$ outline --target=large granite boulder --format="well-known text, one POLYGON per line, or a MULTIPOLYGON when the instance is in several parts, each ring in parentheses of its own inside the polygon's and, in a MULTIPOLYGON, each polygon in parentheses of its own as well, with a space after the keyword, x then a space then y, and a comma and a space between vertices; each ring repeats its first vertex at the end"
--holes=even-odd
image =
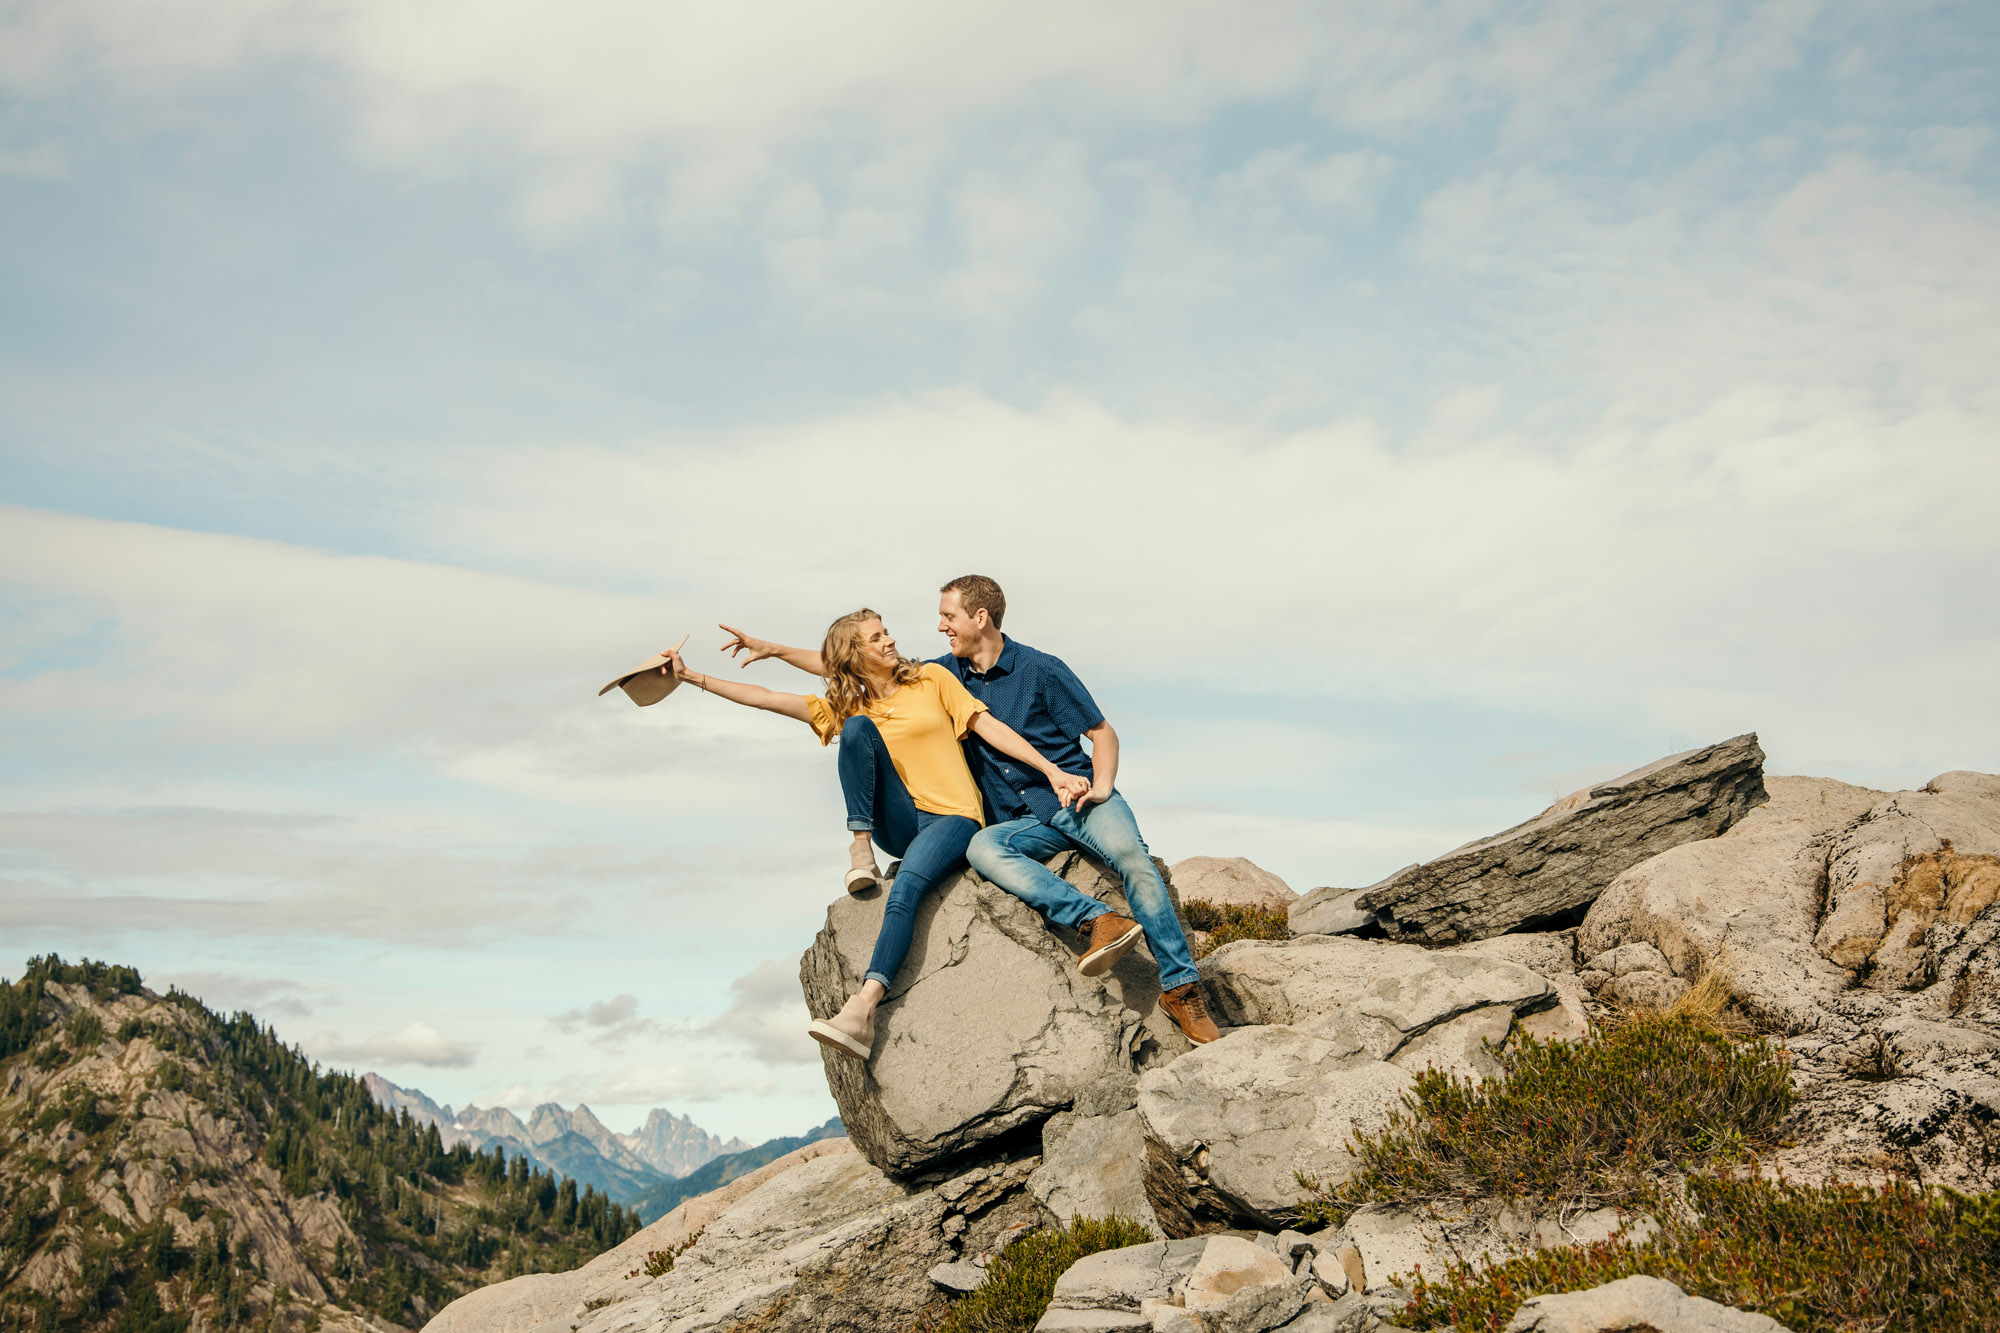
POLYGON ((1506 933, 1591 903, 1621 871, 1677 845, 1717 836, 1766 799, 1762 768, 1764 755, 1753 733, 1663 759, 1615 780, 1573 794, 1521 825, 1465 846, 1431 862, 1410 867, 1352 898, 1351 908, 1369 913, 1393 937, 1429 944, 1446 944, 1506 933))
POLYGON ((1183 901, 1204 901, 1219 906, 1233 905, 1275 911, 1287 911, 1299 897, 1283 879, 1246 859, 1197 856, 1176 863, 1171 867, 1172 879, 1183 901))
MULTIPOLYGON (((929 894, 918 910, 912 950, 878 1014, 875 1050, 866 1063, 825 1051, 824 1068, 848 1135, 869 1161, 891 1174, 908 1175, 1065 1110, 1110 1115, 1133 1106, 1135 1071, 1188 1049, 1188 1044, 1158 1007, 1157 970, 1143 950, 1135 950, 1107 977, 1088 979, 1077 972, 1078 942, 1059 935, 1021 901, 967 872, 929 894)), ((824 927, 800 963, 807 1008, 817 1017, 830 1016, 861 984, 881 922, 886 893, 878 891, 833 902, 824 927)), ((1071 856, 1055 864, 1088 892, 1123 906, 1114 883, 1088 862, 1071 856)))

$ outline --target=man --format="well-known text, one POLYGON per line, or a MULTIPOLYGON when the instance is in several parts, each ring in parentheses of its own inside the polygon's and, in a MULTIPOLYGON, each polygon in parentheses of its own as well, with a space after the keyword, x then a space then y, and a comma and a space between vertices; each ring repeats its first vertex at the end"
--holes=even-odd
MULTIPOLYGON (((1005 595, 992 578, 970 574, 948 582, 940 591, 939 628, 947 637, 951 653, 935 661, 954 673, 972 695, 1062 771, 1091 778, 1091 790, 1071 808, 1061 808, 1047 782, 976 738, 968 742, 967 757, 986 804, 989 822, 967 848, 967 860, 982 876, 1023 900, 1055 924, 1087 932, 1089 944, 1078 966, 1086 976, 1107 973, 1144 935, 1160 970, 1161 1006, 1193 1043, 1206 1043, 1221 1035, 1206 1011, 1191 953, 1170 897, 1125 800, 1114 788, 1119 756, 1118 737, 1081 682, 1061 660, 1004 636, 1005 595), (1118 872, 1134 917, 1121 916, 1050 871, 1044 862, 1071 848, 1085 850, 1118 872), (1086 756, 1080 741, 1087 736, 1092 748, 1086 756)), ((725 649, 749 654, 744 664, 773 656, 817 675, 819 654, 751 639, 725 624, 734 639, 725 649)))

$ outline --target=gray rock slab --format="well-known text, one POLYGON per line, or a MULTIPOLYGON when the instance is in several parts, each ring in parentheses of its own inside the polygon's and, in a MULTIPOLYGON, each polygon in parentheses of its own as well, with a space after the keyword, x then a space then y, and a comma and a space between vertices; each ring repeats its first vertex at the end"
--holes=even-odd
POLYGON ((1151 1330, 1152 1319, 1135 1311, 1130 1312, 1111 1310, 1085 1310, 1051 1307, 1036 1325, 1036 1333, 1121 1333, 1125 1330, 1151 1330))
POLYGON ((1442 1227, 1412 1211, 1388 1205, 1369 1205, 1350 1215, 1342 1228, 1342 1236, 1360 1252, 1365 1276, 1365 1290, 1374 1291, 1393 1286, 1408 1287, 1421 1269, 1426 1278, 1441 1278, 1452 1257, 1452 1249, 1442 1227))
POLYGON ((1376 913, 1391 936, 1437 945, 1498 935, 1592 902, 1621 871, 1680 844, 1716 836, 1766 799, 1762 768, 1764 755, 1753 733, 1659 760, 1612 781, 1573 794, 1523 824, 1392 876, 1359 896, 1356 906, 1376 913))
POLYGON ((1350 1133, 1377 1130, 1415 1079, 1406 1069, 1368 1058, 1355 1044, 1339 1045, 1286 1025, 1239 1028, 1140 1079, 1139 1110, 1148 1139, 1147 1190, 1157 1217, 1170 1234, 1184 1234, 1199 1227, 1198 1219, 1244 1222, 1268 1230, 1294 1219, 1303 1193, 1293 1174, 1300 1170, 1333 1184, 1351 1175, 1355 1163, 1346 1146, 1350 1133))
POLYGON ((1308 1031, 1346 1050, 1385 1060, 1428 1030, 1477 1009, 1499 1006, 1516 1015, 1551 1006, 1558 997, 1548 981, 1524 966, 1501 959, 1342 936, 1313 935, 1280 941, 1241 941, 1223 947, 1200 964, 1206 991, 1222 1020, 1232 1025, 1280 1024, 1308 1031))
POLYGON ((1369 890, 1365 888, 1322 887, 1315 889, 1291 904, 1288 913, 1289 927, 1295 935, 1314 934, 1344 934, 1359 931, 1376 924, 1376 913, 1358 906, 1357 900, 1369 890))
POLYGON ((1673 1283, 1651 1276, 1632 1276, 1586 1291, 1538 1296, 1524 1302, 1506 1327, 1505 1333, 1627 1333, 1634 1330, 1652 1330, 1656 1333, 1778 1333, 1784 1326, 1768 1317, 1687 1295, 1673 1283))
POLYGON ((969 1261, 954 1261, 938 1265, 929 1270, 927 1276, 934 1285, 942 1289, 960 1294, 969 1293, 983 1287, 988 1277, 987 1270, 969 1261))
MULTIPOLYGON (((1145 1022, 1109 985, 1078 975, 1074 955, 1027 905, 996 887, 961 875, 927 896, 918 910, 911 953, 878 1013, 874 1052, 865 1062, 824 1050, 823 1067, 848 1134, 858 1150, 884 1171, 904 1176, 1095 1096, 1107 1081, 1131 1074, 1145 1022)), ((800 969, 807 1005, 816 1018, 830 1016, 859 988, 880 926, 885 896, 881 891, 836 901, 800 969)))
POLYGON ((1050 1308, 1137 1311, 1145 1300, 1170 1300, 1176 1287, 1183 1282, 1198 1263, 1209 1242, 1205 1237, 1160 1241, 1083 1256, 1057 1279, 1050 1308))
POLYGON ((1060 1220, 1066 1223, 1078 1216, 1100 1217, 1115 1214, 1136 1220, 1158 1234, 1163 1234, 1144 1190, 1146 1147, 1143 1126, 1135 1108, 1091 1117, 1063 1111, 1044 1123, 1042 1134, 1042 1162, 1028 1182, 1031 1192, 1060 1220))
POLYGON ((1251 906, 1278 911, 1288 910, 1300 898, 1283 879, 1246 859, 1196 856, 1172 864, 1171 876, 1183 902, 1204 901, 1217 905, 1251 906))

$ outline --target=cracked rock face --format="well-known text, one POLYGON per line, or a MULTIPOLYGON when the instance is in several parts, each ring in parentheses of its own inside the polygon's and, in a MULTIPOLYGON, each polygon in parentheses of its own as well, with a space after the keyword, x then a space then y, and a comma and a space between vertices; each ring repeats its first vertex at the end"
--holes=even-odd
POLYGON ((1369 1057, 1356 1041, 1337 1043, 1290 1026, 1262 1026, 1237 1029, 1140 1079, 1139 1108, 1147 1139, 1146 1188, 1156 1216, 1170 1235, 1184 1236, 1241 1222, 1271 1229, 1294 1219, 1304 1193, 1293 1175, 1299 1170, 1330 1184, 1345 1179, 1356 1167, 1346 1146, 1350 1133, 1378 1130, 1415 1078, 1408 1070, 1369 1057))
POLYGON ((866 1333, 910 1324, 937 1295, 930 1270, 987 1247, 1002 1230, 1040 1216, 1024 1185, 1035 1159, 991 1162, 925 1188, 913 1188, 886 1176, 856 1154, 842 1152, 807 1161, 765 1181, 715 1217, 667 1273, 657 1278, 612 1276, 577 1306, 535 1328, 533 1333, 696 1333, 753 1327, 764 1333, 866 1333))
POLYGON ((1966 772, 1944 773, 1921 791, 1897 793, 1875 806, 1840 836, 1827 863, 1827 913, 1814 941, 1820 953, 1838 965, 1861 973, 1863 984, 1882 990, 1917 990, 1940 979, 1939 963, 2000 896, 2000 777, 1966 772))
MULTIPOLYGON (((1134 951, 1110 977, 1092 980, 1077 973, 1075 952, 1031 908, 994 886, 963 874, 928 895, 918 911, 912 950, 878 1014, 874 1052, 866 1063, 825 1051, 826 1074, 848 1136, 871 1163, 894 1175, 906 1175, 1070 1108, 1103 1115, 1130 1108, 1134 1066, 1185 1043, 1157 1011, 1157 983, 1150 961, 1134 951)), ((860 985, 880 926, 885 895, 879 891, 834 902, 824 927, 800 964, 807 1005, 815 1017, 831 1016, 860 985)))
POLYGON ((1391 936, 1431 944, 1447 944, 1499 935, 1590 903, 1623 870, 1681 844, 1717 836, 1766 799, 1762 768, 1764 755, 1753 733, 1666 758, 1612 781, 1573 794, 1527 822, 1390 877, 1352 900, 1355 909, 1371 912, 1391 936))

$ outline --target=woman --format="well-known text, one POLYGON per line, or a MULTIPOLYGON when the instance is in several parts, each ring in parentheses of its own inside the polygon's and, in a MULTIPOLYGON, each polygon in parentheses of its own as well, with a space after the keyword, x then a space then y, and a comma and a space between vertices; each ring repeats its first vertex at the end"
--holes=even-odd
POLYGON ((864 984, 833 1018, 812 1022, 809 1035, 834 1050, 865 1060, 873 1047, 875 1011, 910 949, 917 904, 930 888, 965 864, 965 848, 983 823, 980 794, 959 744, 969 732, 1046 777, 1065 807, 1089 791, 1090 780, 1059 770, 995 717, 947 669, 902 658, 877 613, 864 609, 839 618, 828 630, 821 650, 826 696, 792 694, 694 672, 670 649, 662 672, 734 702, 795 718, 811 726, 824 745, 840 739, 838 767, 853 842, 846 888, 854 893, 880 882, 872 845, 878 840, 902 865, 891 883, 881 928, 864 984))

